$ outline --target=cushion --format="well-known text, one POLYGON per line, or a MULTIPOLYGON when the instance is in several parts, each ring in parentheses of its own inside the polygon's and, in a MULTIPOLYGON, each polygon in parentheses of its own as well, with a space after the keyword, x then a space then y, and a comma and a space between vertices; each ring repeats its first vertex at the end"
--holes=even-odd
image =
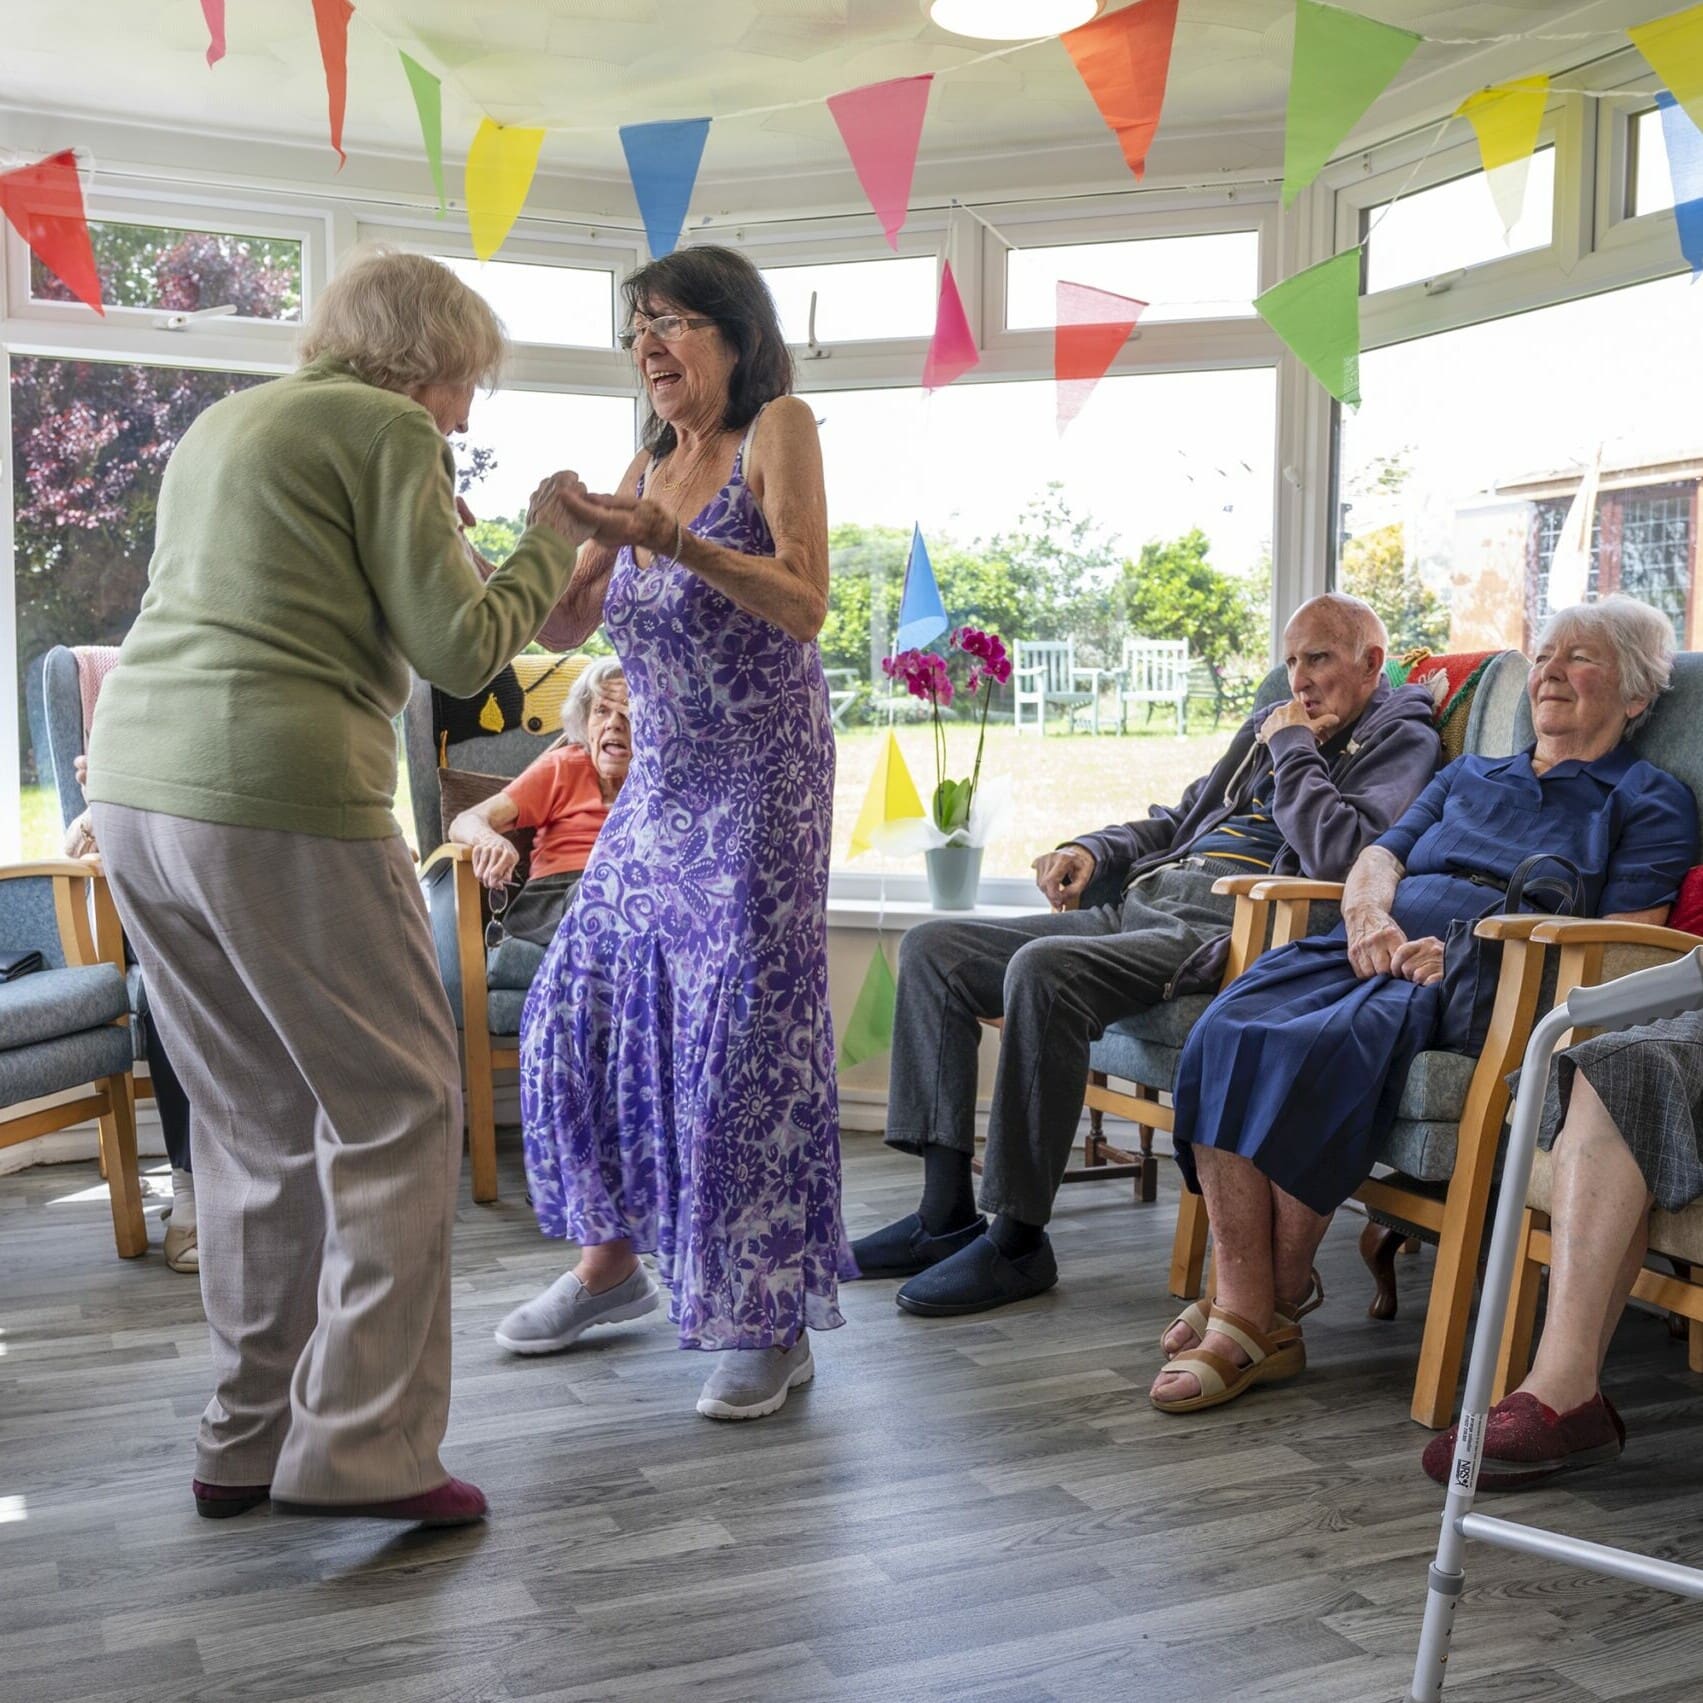
POLYGON ((1682 883, 1678 897, 1669 917, 1667 926, 1690 934, 1703 936, 1703 865, 1689 871, 1682 883))
POLYGON ((1458 1120, 1444 1122, 1422 1121, 1400 1118, 1394 1125, 1379 1155, 1379 1162, 1390 1166, 1409 1177, 1432 1182, 1443 1182, 1452 1177, 1458 1145, 1458 1120))
POLYGON ((0 880, 0 939, 12 950, 34 949, 41 952, 45 964, 50 967, 63 966, 64 958, 60 939, 52 879, 48 877, 19 877, 0 880))
POLYGON ((487 956, 487 984, 490 989, 528 990, 543 961, 546 949, 531 941, 505 937, 487 956))
POLYGON ((129 1031, 109 1023, 32 1045, 11 1046, 0 1050, 0 1107, 78 1087, 131 1069, 132 1043, 129 1031))
POLYGON ((1477 1062, 1475 1058, 1448 1052, 1434 1051, 1418 1053, 1412 1064, 1397 1109, 1397 1119, 1459 1123, 1477 1062))
MULTIPOLYGON (((438 772, 443 840, 448 841, 450 824, 458 815, 484 802, 505 788, 514 777, 473 772, 441 767, 438 772)), ((522 885, 528 877, 534 829, 513 829, 503 835, 515 847, 521 858, 510 885, 522 885)), ((488 915, 488 905, 482 905, 482 911, 488 915)))
POLYGON ((489 995, 487 1012, 488 1030, 492 1035, 515 1036, 520 1035, 522 1014, 527 996, 526 989, 492 988, 489 995))
POLYGON ((1502 651, 1434 655, 1422 648, 1386 663, 1386 675, 1394 686, 1408 684, 1422 686, 1431 694, 1434 704, 1434 721, 1442 741, 1445 764, 1464 752, 1473 698, 1483 677, 1502 651))
POLYGON ((88 967, 47 969, 0 985, 0 1036, 7 1051, 59 1038, 107 1024, 125 1015, 130 1009, 124 980, 111 965, 102 964, 88 967))
POLYGON ((568 655, 528 654, 517 658, 497 675, 483 693, 461 700, 433 688, 433 725, 441 748, 515 730, 552 735, 560 728, 561 708, 572 685, 594 658, 582 652, 568 655))
POLYGON ((1209 994, 1183 996, 1136 1013, 1109 1026, 1090 1051, 1090 1067, 1122 1080, 1137 1083, 1162 1092, 1173 1086, 1182 1047, 1190 1030, 1212 1001, 1209 994))

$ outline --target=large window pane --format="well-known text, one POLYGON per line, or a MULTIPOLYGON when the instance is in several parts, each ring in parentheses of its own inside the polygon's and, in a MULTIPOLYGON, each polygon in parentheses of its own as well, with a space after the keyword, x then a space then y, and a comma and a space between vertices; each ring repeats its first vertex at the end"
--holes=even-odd
POLYGON ((761 274, 774 296, 787 342, 798 346, 809 341, 812 294, 816 299, 815 336, 820 345, 861 340, 931 336, 934 327, 938 289, 937 266, 933 256, 801 266, 765 268, 761 274))
POLYGON ((1259 239, 1256 231, 1223 233, 1011 250, 1007 257, 1007 327, 1013 329, 1052 327, 1057 319, 1056 284, 1064 279, 1147 301, 1144 322, 1249 316, 1258 286, 1259 239))
MULTIPOLYGON (((224 306, 234 307, 238 318, 296 322, 302 315, 302 249, 299 241, 105 221, 91 221, 89 229, 106 305, 191 312, 224 306)), ((47 301, 75 301, 68 287, 32 254, 30 284, 32 299, 47 301)))
POLYGON ((463 257, 439 256, 440 261, 489 302, 513 342, 607 348, 614 344, 614 275, 610 270, 504 261, 481 262, 463 257))
POLYGON ((40 689, 41 660, 54 645, 115 644, 122 640, 139 610, 153 547, 155 509, 165 464, 185 430, 209 404, 263 380, 257 376, 143 365, 17 357, 11 364, 16 582, 21 702, 23 855, 56 854, 62 830, 51 775, 37 771, 36 750, 46 753, 40 689))
POLYGON ((1553 230, 1554 148, 1546 145, 1531 156, 1522 213, 1507 233, 1485 172, 1480 171, 1401 197, 1397 202, 1368 209, 1365 220, 1373 230, 1367 245, 1367 293, 1373 293, 1417 282, 1515 253, 1548 246, 1553 230))
POLYGON ((1368 353, 1360 365, 1364 403, 1341 427, 1342 506, 1340 583, 1349 590, 1376 590, 1399 641, 1464 651, 1504 646, 1526 649, 1551 602, 1550 570, 1568 512, 1600 456, 1599 492, 1591 506, 1588 593, 1627 592, 1667 611, 1682 645, 1695 648, 1703 634, 1696 582, 1698 486, 1703 477, 1703 445, 1691 387, 1679 377, 1703 369, 1703 332, 1688 279, 1676 277, 1368 353))
MULTIPOLYGON (((950 620, 991 626, 1009 640, 1070 641, 1077 667, 1099 669, 1100 737, 1054 713, 1045 738, 1015 732, 1009 694, 994 699, 983 774, 1011 787, 1012 804, 983 861, 987 876, 1027 876, 1032 859, 1072 833, 1141 815, 1151 802, 1170 801, 1220 753, 1236 720, 1228 710, 1215 728, 1209 664, 1233 686, 1258 679, 1267 658, 1275 396, 1271 369, 1121 377, 1104 381, 1065 438, 1058 438, 1051 382, 959 384, 926 400, 915 390, 820 393, 809 398, 821 421, 831 523, 831 612, 820 642, 836 691, 860 693, 845 709, 839 747, 834 856, 842 864, 888 717, 879 659, 890 651, 912 524, 921 524, 950 620), (1185 738, 1176 737, 1174 716, 1133 705, 1122 736, 1113 673, 1122 661, 1124 638, 1186 638, 1201 669, 1185 738)), ((898 738, 925 798, 935 783, 929 729, 898 705, 898 738)), ((968 775, 976 731, 962 713, 948 724, 949 774, 968 775)), ((888 867, 920 871, 916 858, 888 867)), ((851 868, 882 867, 866 857, 851 868)))

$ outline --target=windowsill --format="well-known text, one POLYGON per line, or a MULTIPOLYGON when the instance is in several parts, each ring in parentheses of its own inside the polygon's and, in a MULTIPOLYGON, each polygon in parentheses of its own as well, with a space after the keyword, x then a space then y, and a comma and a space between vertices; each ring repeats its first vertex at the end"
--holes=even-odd
POLYGON ((826 908, 829 928, 876 930, 903 932, 922 922, 938 918, 996 920, 1031 915, 1045 907, 1037 894, 1036 903, 1025 905, 980 903, 972 910, 946 911, 935 909, 926 898, 890 898, 884 901, 879 899, 830 897, 826 908))

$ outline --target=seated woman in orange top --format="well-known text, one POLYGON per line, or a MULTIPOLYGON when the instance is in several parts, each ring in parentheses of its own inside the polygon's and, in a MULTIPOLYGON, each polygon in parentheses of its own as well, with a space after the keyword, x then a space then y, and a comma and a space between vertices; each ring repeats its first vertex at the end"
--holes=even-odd
POLYGON ((502 790, 453 819, 448 838, 471 848, 474 874, 493 893, 508 885, 520 856, 505 829, 536 829, 528 880, 498 917, 505 934, 549 947, 588 864, 596 838, 626 777, 631 758, 631 736, 625 680, 618 660, 609 656, 593 662, 575 682, 562 707, 563 737, 502 790))

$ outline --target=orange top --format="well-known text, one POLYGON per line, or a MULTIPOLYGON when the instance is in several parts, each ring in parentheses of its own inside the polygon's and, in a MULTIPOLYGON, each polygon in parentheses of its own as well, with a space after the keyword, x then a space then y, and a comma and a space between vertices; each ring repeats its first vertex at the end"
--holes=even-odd
POLYGON ((503 789, 518 811, 515 827, 537 829, 530 864, 530 877, 583 871, 608 812, 593 759, 583 747, 575 745, 546 752, 503 789))

